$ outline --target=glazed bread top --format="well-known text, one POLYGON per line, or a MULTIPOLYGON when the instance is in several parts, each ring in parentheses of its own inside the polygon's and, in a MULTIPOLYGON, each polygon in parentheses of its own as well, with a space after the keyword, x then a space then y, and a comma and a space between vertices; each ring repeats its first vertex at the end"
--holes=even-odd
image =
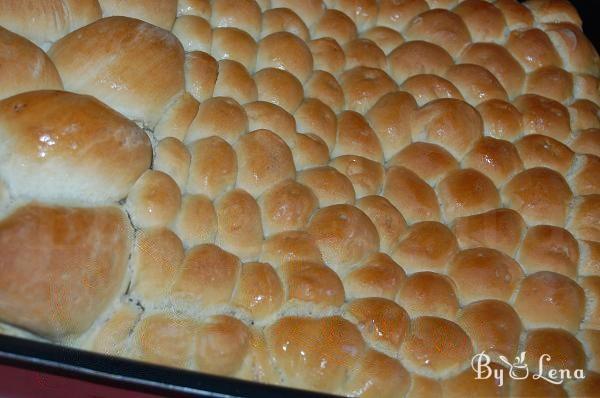
POLYGON ((551 396, 590 396, 600 388, 600 98, 600 57, 583 33, 579 14, 567 0, 353 0, 77 0, 28 1, 0 0, 0 322, 0 330, 104 353, 203 372, 350 396, 378 397, 551 396), (544 352, 552 355, 546 369, 583 369, 587 378, 557 385, 538 380, 476 380, 470 365, 474 353, 487 352, 497 369, 524 350, 532 368, 544 352))

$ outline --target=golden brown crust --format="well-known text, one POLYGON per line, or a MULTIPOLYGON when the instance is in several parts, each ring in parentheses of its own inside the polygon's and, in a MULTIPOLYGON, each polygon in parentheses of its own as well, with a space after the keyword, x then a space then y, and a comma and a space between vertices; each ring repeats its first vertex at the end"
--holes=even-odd
POLYGON ((399 210, 409 223, 424 221, 439 221, 441 216, 439 204, 434 190, 415 173, 405 167, 393 166, 387 170, 383 191, 383 196, 387 199, 399 210))
POLYGON ((3 72, 0 76, 0 100, 4 99, 23 92, 41 90, 62 90, 62 82, 57 70, 51 60, 42 50, 26 39, 5 29, 0 26, 0 45, 3 50, 0 54, 0 62, 3 66, 3 72))
POLYGON ((458 54, 465 46, 471 42, 471 36, 462 18, 453 12, 441 9, 433 9, 420 14, 409 23, 404 33, 408 40, 426 40, 443 48, 451 54, 458 54))
POLYGON ((174 35, 162 29, 139 20, 126 17, 109 17, 90 24, 64 37, 53 45, 49 51, 49 55, 61 75, 65 89, 94 96, 132 119, 142 121, 152 128, 158 122, 158 118, 172 100, 182 93, 184 86, 184 54, 183 47, 174 35), (157 76, 149 82, 147 77, 150 73, 157 76))
POLYGON ((0 222, 0 250, 3 254, 0 260, 3 276, 0 280, 0 300, 3 304, 0 308, 0 318, 53 340, 80 334, 87 330, 120 291, 125 275, 131 240, 131 227, 124 212, 116 207, 109 207, 90 209, 81 208, 51 207, 33 203, 17 209, 0 222), (23 285, 31 287, 26 296, 22 294, 23 285))
POLYGON ((0 152, 0 175, 13 195, 49 201, 61 201, 97 203, 115 202, 124 198, 131 187, 138 178, 150 165, 152 154, 149 137, 134 123, 94 98, 60 91, 34 91, 11 97, 0 102, 0 137, 3 142, 0 152))
POLYGON ((427 271, 423 272, 417 272, 407 277, 399 291, 396 299, 413 319, 420 316, 434 316, 451 320, 454 320, 459 307, 458 299, 456 295, 454 282, 448 276, 432 272, 427 271))

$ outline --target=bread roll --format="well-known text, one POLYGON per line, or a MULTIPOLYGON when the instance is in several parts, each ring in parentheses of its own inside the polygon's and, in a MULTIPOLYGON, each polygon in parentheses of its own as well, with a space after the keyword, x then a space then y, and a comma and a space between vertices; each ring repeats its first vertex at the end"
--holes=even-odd
POLYGON ((600 386, 600 187, 600 58, 575 7, 564 0, 135 0, 0 0, 0 332, 192 371, 343 396, 411 398, 486 396, 596 396, 600 386), (545 353, 544 376, 581 368, 585 377, 554 384, 532 375, 545 353), (472 369, 480 353, 489 354, 491 378, 478 378, 472 369), (529 367, 529 378, 513 380, 520 363, 529 367))
POLYGON ((152 154, 149 137, 132 122, 94 98, 60 91, 32 91, 0 101, 0 138, 5 143, 0 150, 0 176, 6 183, 12 195, 33 199, 87 203, 100 203, 115 202, 124 198, 137 179, 150 165, 152 154))
POLYGON ((55 64, 61 76, 66 90, 95 96, 110 106, 132 119, 153 127, 169 103, 183 91, 184 87, 183 63, 184 59, 183 47, 174 35, 164 30, 139 20, 126 17, 108 17, 86 26, 66 36, 54 44, 48 53, 55 64), (152 79, 145 78, 149 74, 154 74, 155 70, 160 72, 152 79), (134 36, 138 40, 130 40, 134 36))

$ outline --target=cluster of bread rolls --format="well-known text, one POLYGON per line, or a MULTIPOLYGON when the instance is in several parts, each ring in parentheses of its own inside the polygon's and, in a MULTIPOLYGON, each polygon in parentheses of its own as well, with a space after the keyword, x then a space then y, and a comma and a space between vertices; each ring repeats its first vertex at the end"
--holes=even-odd
POLYGON ((0 317, 6 333, 20 333, 99 352, 198 371, 350 396, 376 397, 555 396, 593 396, 600 388, 600 58, 582 31, 580 15, 566 0, 331 0, 0 0, 0 317), (583 369, 587 378, 554 385, 539 379, 476 380, 470 364, 474 353, 489 353, 496 368, 525 350, 532 369, 544 352, 552 356, 547 369, 583 369))

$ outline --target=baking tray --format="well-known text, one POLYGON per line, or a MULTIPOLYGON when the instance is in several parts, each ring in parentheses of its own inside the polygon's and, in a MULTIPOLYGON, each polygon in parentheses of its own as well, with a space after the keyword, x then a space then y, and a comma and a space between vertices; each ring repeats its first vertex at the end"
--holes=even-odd
MULTIPOLYGON (((0 334, 0 398, 52 398, 56 397, 123 398, 192 397, 231 398, 270 398, 293 397, 319 398, 334 397, 329 395, 217 376, 145 363, 122 358, 113 357, 53 344, 0 334)), ((597 49, 600 47, 600 26, 594 22, 596 2, 587 0, 569 0, 577 9, 583 21, 584 34, 589 38, 597 49)))
POLYGON ((102 398, 130 397, 143 398, 170 397, 260 398, 303 397, 309 398, 334 397, 329 395, 217 376, 161 366, 79 350, 67 347, 10 336, 0 335, 0 398, 56 397, 79 397, 102 398))

